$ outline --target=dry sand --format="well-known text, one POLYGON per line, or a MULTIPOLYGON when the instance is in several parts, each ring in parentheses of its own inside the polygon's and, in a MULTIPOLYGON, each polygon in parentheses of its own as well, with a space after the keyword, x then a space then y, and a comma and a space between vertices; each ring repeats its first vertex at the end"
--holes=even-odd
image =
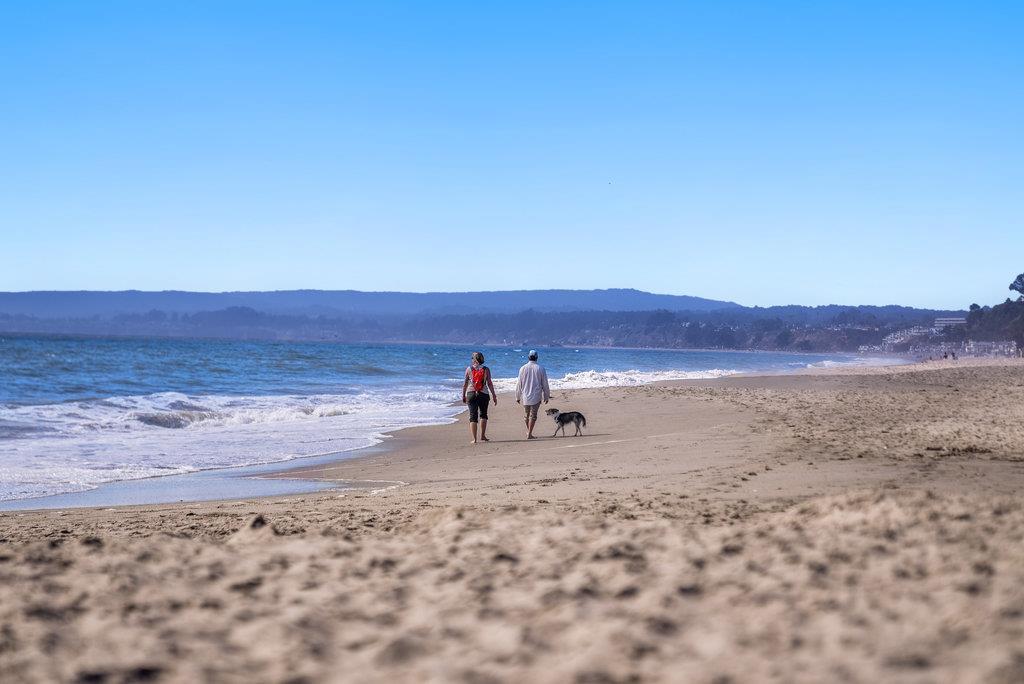
POLYGON ((505 396, 492 415, 489 444, 469 445, 466 424, 405 430, 389 442, 389 450, 326 467, 296 469, 295 475, 360 485, 358 490, 252 501, 0 514, 0 681, 160 681, 714 682, 793 681, 1020 682, 1024 673, 1024 365, 1009 361, 707 381, 557 393, 551 405, 587 413, 587 437, 524 441, 519 408, 505 396))

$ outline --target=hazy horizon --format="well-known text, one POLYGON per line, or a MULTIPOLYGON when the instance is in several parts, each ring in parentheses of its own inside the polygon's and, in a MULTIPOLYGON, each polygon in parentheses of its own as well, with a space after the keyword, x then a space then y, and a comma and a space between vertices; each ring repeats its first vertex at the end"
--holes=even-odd
MULTIPOLYGON (((749 308, 804 307, 812 308, 833 306, 844 307, 888 307, 892 306, 928 310, 966 311, 971 303, 984 305, 995 304, 1000 302, 973 302, 953 307, 919 307, 895 301, 879 303, 851 302, 827 302, 820 304, 807 304, 800 302, 782 302, 763 305, 754 305, 728 300, 719 300, 691 293, 683 294, 644 291, 634 288, 558 288, 440 291, 359 290, 350 288, 340 289, 301 288, 274 290, 234 290, 212 291, 170 289, 160 290, 142 290, 134 288, 121 290, 44 290, 0 291, 0 295, 154 295, 207 295, 211 296, 234 295, 343 294, 378 296, 457 296, 464 295, 475 296, 498 295, 548 295, 552 293, 581 294, 596 295, 602 293, 632 293, 658 298, 677 298, 683 300, 695 300, 712 304, 721 304, 723 308, 736 307, 749 308)), ((544 309, 545 300, 538 300, 535 308, 544 309)), ((0 300, 0 314, 5 313, 0 300)))
MULTIPOLYGON (((764 303, 753 303, 713 297, 701 293, 685 292, 656 292, 630 287, 614 287, 574 287, 485 289, 475 290, 372 290, 353 288, 326 288, 302 287, 271 289, 242 289, 208 290, 174 288, 144 289, 130 287, 121 289, 90 289, 86 288, 66 289, 45 288, 21 290, 0 290, 0 294, 15 295, 50 293, 79 293, 102 294, 135 293, 155 294, 168 293, 207 294, 217 295, 315 292, 348 292, 364 294, 425 295, 447 295, 501 293, 585 292, 631 291, 658 296, 688 298, 715 301, 747 308, 800 307, 826 307, 830 306, 851 307, 865 306, 872 307, 896 306, 926 310, 966 311, 971 305, 991 306, 1019 296, 1007 288, 992 287, 992 297, 987 300, 976 299, 954 303, 948 306, 933 306, 910 303, 893 299, 889 301, 834 301, 822 299, 814 303, 803 301, 779 301, 764 303)), ((1012 278, 1004 278, 1008 283, 1012 278)))

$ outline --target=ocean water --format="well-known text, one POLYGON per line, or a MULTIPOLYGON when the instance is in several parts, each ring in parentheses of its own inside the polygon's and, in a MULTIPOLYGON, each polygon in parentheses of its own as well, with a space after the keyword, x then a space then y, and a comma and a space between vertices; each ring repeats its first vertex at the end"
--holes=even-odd
MULTIPOLYGON (((334 343, 12 336, 0 338, 0 501, 88 490, 109 482, 277 462, 351 451, 377 444, 390 432, 404 427, 451 422, 462 409, 458 402, 462 374, 474 347, 445 345, 345 344, 334 343)), ((539 348, 555 389, 638 384, 659 380, 715 377, 742 372, 783 372, 813 366, 893 362, 846 355, 602 349, 539 348)), ((483 348, 499 389, 512 389, 518 368, 525 360, 525 348, 483 348)))

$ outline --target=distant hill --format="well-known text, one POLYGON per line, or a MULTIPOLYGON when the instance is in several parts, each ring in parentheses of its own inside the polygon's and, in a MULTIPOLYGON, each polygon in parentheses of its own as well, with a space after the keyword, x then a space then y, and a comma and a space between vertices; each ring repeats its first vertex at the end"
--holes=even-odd
POLYGON ((177 291, 58 291, 0 292, 0 314, 30 316, 41 319, 110 317, 159 311, 181 314, 245 307, 262 313, 311 316, 370 315, 383 316, 425 314, 488 313, 512 313, 530 309, 543 312, 600 310, 607 311, 646 311, 655 310, 704 312, 741 307, 737 303, 690 296, 654 294, 632 289, 608 289, 604 290, 553 290, 444 293, 365 292, 350 290, 308 290, 212 293, 177 291))
MULTIPOLYGON (((879 345, 885 335, 902 328, 931 325, 935 318, 964 313, 895 306, 806 306, 744 307, 735 303, 694 297, 653 294, 631 289, 604 290, 555 290, 449 293, 411 293, 303 290, 295 291, 210 293, 188 292, 46 292, 0 293, 0 334, 78 334, 93 335, 375 342, 426 341, 468 343, 748 349, 810 351, 853 351, 861 345, 879 345)), ((984 320, 1004 320, 993 313, 984 320)), ((973 311, 972 321, 982 314, 973 311)))

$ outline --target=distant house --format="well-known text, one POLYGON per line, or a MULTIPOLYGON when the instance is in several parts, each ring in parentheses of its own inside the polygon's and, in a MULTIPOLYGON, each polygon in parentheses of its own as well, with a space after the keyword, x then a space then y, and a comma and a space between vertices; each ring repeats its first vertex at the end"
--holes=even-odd
POLYGON ((915 326, 910 328, 896 331, 887 335, 883 339, 883 346, 887 351, 891 351, 895 346, 908 342, 914 338, 930 336, 933 329, 920 326, 915 326))
POLYGON ((943 328, 966 325, 966 318, 962 317, 941 317, 935 319, 933 326, 936 329, 945 329, 943 328))
POLYGON ((964 353, 975 356, 1017 356, 1019 352, 1016 341, 1009 340, 1007 341, 986 342, 970 341, 966 342, 964 346, 964 353))

